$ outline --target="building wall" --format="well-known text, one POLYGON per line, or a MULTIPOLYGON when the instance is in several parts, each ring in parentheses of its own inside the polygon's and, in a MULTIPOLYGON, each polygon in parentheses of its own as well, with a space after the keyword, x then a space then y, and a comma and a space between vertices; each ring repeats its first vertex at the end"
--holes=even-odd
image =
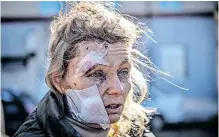
POLYGON ((162 69, 166 72, 179 72, 172 75, 172 77, 165 77, 165 78, 182 87, 190 89, 188 91, 184 91, 176 87, 161 79, 157 79, 156 82, 163 91, 170 92, 175 92, 179 91, 184 94, 189 96, 198 97, 211 97, 216 98, 217 94, 217 65, 217 55, 216 32, 216 23, 213 17, 170 17, 168 18, 156 17, 150 20, 150 25, 156 35, 157 44, 153 43, 148 43, 151 58, 158 67, 162 69), (182 50, 183 55, 178 58, 175 57, 179 56, 174 54, 169 59, 163 60, 162 49, 170 48, 174 51, 177 47, 178 49, 174 52, 178 52, 178 50, 182 50), (165 66, 168 66, 167 70, 165 70, 165 66), (180 68, 176 68, 179 64, 180 68))

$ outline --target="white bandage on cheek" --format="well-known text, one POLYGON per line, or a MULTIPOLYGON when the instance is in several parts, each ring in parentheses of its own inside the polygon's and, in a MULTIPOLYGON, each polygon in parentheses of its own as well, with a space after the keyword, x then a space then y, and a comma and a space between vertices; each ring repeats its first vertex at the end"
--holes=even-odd
POLYGON ((104 129, 109 128, 110 126, 110 121, 104 105, 96 85, 93 86, 86 89, 80 90, 74 90, 70 89, 66 91, 67 98, 69 107, 70 107, 70 112, 78 118, 87 123, 94 123, 98 124, 104 129))

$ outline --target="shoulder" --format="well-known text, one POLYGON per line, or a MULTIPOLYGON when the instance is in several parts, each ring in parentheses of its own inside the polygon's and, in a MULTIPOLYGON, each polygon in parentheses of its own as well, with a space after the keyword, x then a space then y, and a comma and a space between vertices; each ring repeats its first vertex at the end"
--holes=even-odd
POLYGON ((42 137, 47 136, 44 134, 47 134, 43 131, 44 129, 40 121, 42 120, 40 119, 43 114, 42 113, 45 115, 48 115, 44 112, 46 111, 43 112, 43 111, 48 104, 49 101, 47 100, 50 100, 52 92, 50 91, 48 91, 46 95, 43 97, 39 103, 35 108, 31 114, 27 117, 25 121, 20 127, 16 133, 15 133, 13 137, 31 137, 29 136, 38 137, 42 137))
POLYGON ((21 125, 17 132, 15 133, 13 137, 31 137, 29 136, 34 137, 45 137, 45 136, 42 129, 40 127, 36 119, 36 108, 28 117, 25 122, 21 125))

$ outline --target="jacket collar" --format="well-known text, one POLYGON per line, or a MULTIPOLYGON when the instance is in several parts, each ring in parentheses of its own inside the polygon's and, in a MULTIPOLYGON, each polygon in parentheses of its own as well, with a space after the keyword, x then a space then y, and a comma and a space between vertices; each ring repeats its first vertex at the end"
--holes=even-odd
POLYGON ((60 93, 51 91, 49 91, 44 97, 41 101, 39 105, 37 106, 36 115, 37 120, 42 129, 48 134, 48 136, 68 137, 79 137, 79 136, 78 132, 74 129, 74 127, 73 123, 69 121, 69 113, 66 111, 68 110, 67 107, 64 102, 66 101, 65 96, 60 93))

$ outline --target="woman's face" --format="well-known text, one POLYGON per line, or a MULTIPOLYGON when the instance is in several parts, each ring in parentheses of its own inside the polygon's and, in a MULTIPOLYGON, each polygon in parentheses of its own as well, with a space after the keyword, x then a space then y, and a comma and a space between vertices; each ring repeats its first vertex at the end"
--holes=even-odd
POLYGON ((76 89, 78 90, 88 88, 96 84, 99 91, 111 123, 117 122, 120 118, 124 105, 127 95, 131 88, 131 80, 130 75, 131 63, 129 50, 127 45, 123 42, 119 42, 112 44, 103 43, 103 42, 84 41, 77 44, 78 48, 78 53, 77 57, 73 58, 70 62, 68 66, 66 75, 64 81, 63 87, 66 91, 66 89, 76 89), (100 53, 106 53, 104 57, 100 61, 94 62, 96 63, 91 65, 85 66, 88 68, 83 68, 83 61, 87 62, 97 60, 97 56, 90 54, 95 52, 99 54, 100 53), (78 76, 79 72, 81 75, 78 76))

